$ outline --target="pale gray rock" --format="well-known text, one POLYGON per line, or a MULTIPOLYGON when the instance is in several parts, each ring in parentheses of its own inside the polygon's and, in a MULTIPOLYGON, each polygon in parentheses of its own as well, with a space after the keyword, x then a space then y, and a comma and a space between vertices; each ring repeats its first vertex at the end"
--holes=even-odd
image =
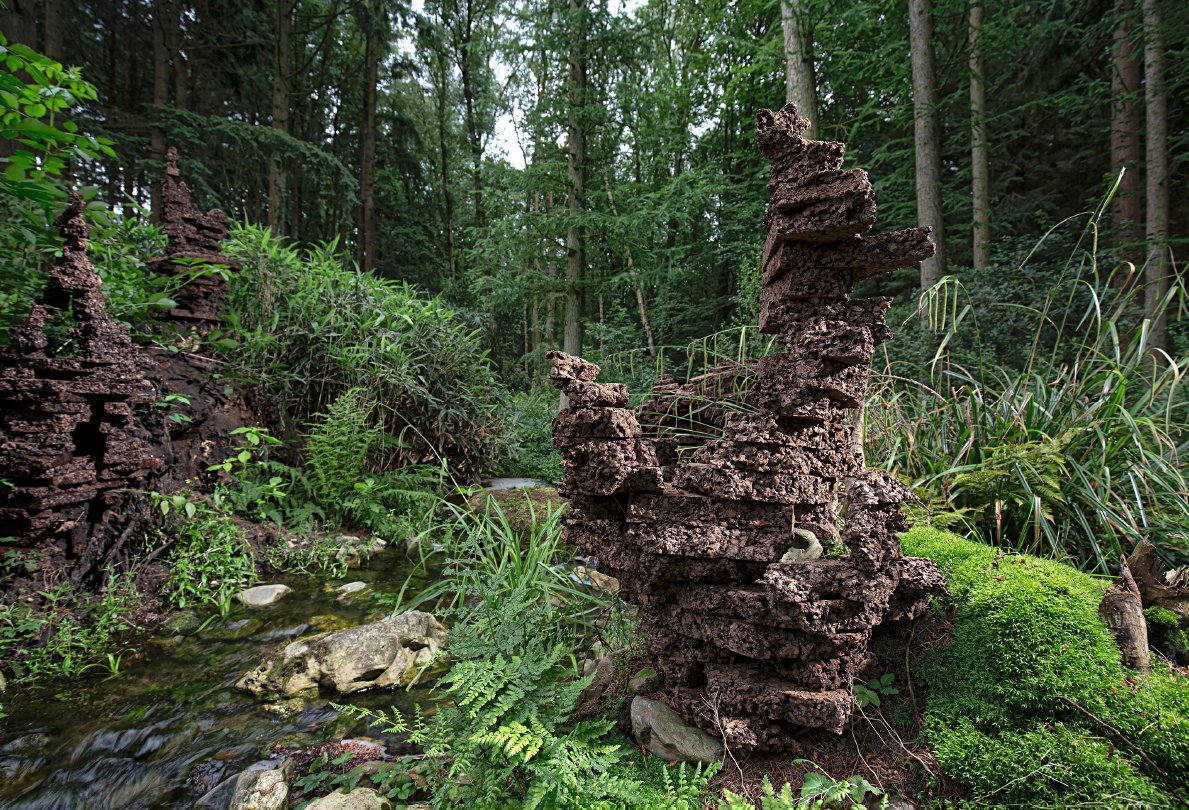
POLYGON ((709 763, 722 759, 724 751, 722 744, 701 730, 689 725, 672 709, 662 702, 636 696, 631 703, 630 715, 633 734, 638 743, 655 755, 669 761, 680 761, 709 763))
POLYGON ((236 594, 236 600, 249 607, 265 607, 274 604, 286 595, 292 592, 292 588, 283 584, 265 584, 246 589, 236 594))

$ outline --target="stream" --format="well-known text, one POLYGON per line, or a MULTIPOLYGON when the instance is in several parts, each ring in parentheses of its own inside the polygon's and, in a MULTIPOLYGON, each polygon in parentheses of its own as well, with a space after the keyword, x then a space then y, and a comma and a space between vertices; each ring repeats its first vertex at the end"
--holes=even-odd
MULTIPOLYGON (((111 810, 126 808, 189 808, 206 791, 224 779, 273 754, 272 747, 290 748, 361 735, 385 741, 381 734, 331 708, 327 697, 307 702, 304 709, 288 717, 262 709, 259 699, 233 686, 272 647, 286 640, 379 619, 376 595, 397 592, 412 566, 401 552, 384 551, 340 580, 328 582, 306 576, 275 576, 264 581, 288 584, 294 590, 273 606, 251 609, 236 604, 224 621, 215 616, 208 626, 179 641, 177 637, 139 638, 135 643, 144 656, 125 662, 118 678, 94 676, 27 689, 15 686, 4 696, 9 718, 0 722, 0 808, 48 810, 111 810), (351 581, 367 581, 372 588, 347 605, 337 602, 333 587, 351 581)), ((368 692, 333 699, 366 707, 426 705, 429 692, 418 689, 368 692)))

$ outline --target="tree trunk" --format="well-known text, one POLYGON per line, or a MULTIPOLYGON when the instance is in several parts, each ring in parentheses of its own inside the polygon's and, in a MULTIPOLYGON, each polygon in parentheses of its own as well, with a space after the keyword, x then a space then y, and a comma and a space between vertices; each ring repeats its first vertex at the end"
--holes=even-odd
POLYGON ((56 61, 61 62, 65 61, 63 43, 63 29, 62 25, 63 17, 63 0, 45 0, 44 11, 44 37, 43 54, 56 61))
POLYGON ((1146 222, 1147 260, 1145 274, 1145 317, 1151 320, 1150 347, 1154 354, 1168 351, 1167 316, 1163 302, 1170 287, 1168 255, 1168 227, 1169 217, 1167 111, 1161 13, 1159 0, 1143 0, 1145 45, 1145 98, 1147 125, 1146 162, 1146 193, 1147 213, 1146 222))
POLYGON ((364 93, 360 169, 360 207, 357 241, 357 263, 362 271, 371 271, 375 265, 375 213, 374 180, 376 140, 376 112, 378 73, 378 44, 374 20, 369 20, 365 38, 364 93))
POLYGON ((819 131, 815 71, 813 55, 813 29, 806 17, 802 0, 781 0, 781 10, 786 80, 786 101, 794 103, 800 115, 811 123, 804 137, 817 140, 819 131))
MULTIPOLYGON (((1137 102, 1140 85, 1141 67, 1133 38, 1134 28, 1131 13, 1134 6, 1131 0, 1116 0, 1116 12, 1119 16, 1118 27, 1114 30, 1112 61, 1111 153, 1112 179, 1124 172, 1113 201, 1113 205, 1116 245, 1124 249, 1126 258, 1126 246, 1131 245, 1131 260, 1138 265, 1135 249, 1143 237, 1143 186, 1141 170, 1142 154, 1142 129, 1137 102)), ((1120 274, 1117 280, 1118 286, 1130 286, 1131 274, 1120 274)))
MULTIPOLYGON (((154 74, 152 103, 156 108, 164 107, 168 102, 169 75, 165 25, 168 18, 168 8, 170 4, 165 0, 153 0, 152 17, 153 56, 154 74)), ((153 172, 154 178, 151 185, 151 213, 153 222, 160 222, 162 203, 162 181, 163 171, 158 169, 153 172)), ((150 135, 150 154, 152 161, 164 162, 166 148, 164 132, 157 126, 153 126, 150 135)))
MULTIPOLYGON (((648 315, 643 288, 635 268, 633 257, 630 246, 625 239, 624 244, 624 250, 626 266, 633 283, 638 311, 645 334, 649 352, 651 357, 656 358, 656 350, 654 338, 648 315)), ((608 171, 604 169, 604 183, 609 206, 614 217, 619 217, 612 193, 608 171)))
MULTIPOLYGON (((563 351, 579 357, 582 353, 584 326, 585 234, 579 219, 583 211, 585 178, 585 133, 584 128, 586 76, 585 0, 570 0, 570 44, 568 68, 567 177, 567 208, 570 220, 566 236, 567 258, 565 279, 566 299, 563 332, 563 351)), ((559 407, 563 408, 569 406, 566 397, 562 393, 559 407)))
POLYGON ((36 49, 37 45, 37 12, 34 0, 9 0, 0 6, 0 28, 10 43, 20 43, 36 49))
MULTIPOLYGON (((918 213, 920 224, 931 228, 937 251, 933 257, 922 262, 920 278, 922 293, 935 285, 946 272, 946 250, 941 198, 940 137, 937 117, 938 95, 935 75, 931 10, 931 0, 909 0, 916 165, 915 170, 918 213)), ((928 317, 922 313, 922 321, 928 317)))
POLYGON ((572 32, 568 63, 569 103, 567 145, 567 159, 568 177, 567 204, 570 221, 567 233, 566 298, 563 349, 568 354, 581 355, 583 340, 584 279, 585 271, 585 237, 584 230, 578 220, 583 211, 585 178, 585 148, 584 113, 586 78, 585 8, 581 0, 570 0, 570 8, 572 32))
POLYGON ((174 89, 173 105, 180 109, 186 109, 188 93, 187 80, 187 72, 183 52, 184 32, 182 26, 183 13, 181 0, 170 0, 168 5, 169 25, 167 30, 168 48, 172 65, 172 74, 174 89))
POLYGON ((485 226, 485 212, 483 206, 481 169, 482 159, 482 144, 477 121, 473 68, 472 62, 474 42, 474 0, 467 0, 464 32, 459 55, 459 63, 465 107, 465 115, 468 141, 471 153, 475 222, 476 226, 481 228, 485 226))
MULTIPOLYGON (((271 124, 273 129, 284 135, 289 134, 290 101, 292 18, 296 0, 277 0, 277 13, 274 48, 272 94, 271 124)), ((268 164, 269 195, 268 227, 278 234, 286 233, 285 211, 286 205, 286 173, 281 161, 275 157, 271 157, 268 164)))
POLYGON ((986 268, 990 263, 990 218, 991 214, 988 141, 986 131, 986 93, 982 34, 984 13, 983 0, 971 0, 969 10, 969 51, 971 118, 972 204, 973 236, 973 267, 986 268))
POLYGON ((450 183, 449 160, 449 150, 447 132, 447 119, 449 114, 448 85, 448 69, 445 58, 439 53, 436 61, 441 73, 434 78, 436 102, 437 128, 439 143, 440 177, 442 186, 444 227, 446 239, 446 246, 450 278, 455 279, 457 275, 457 259, 453 215, 453 201, 450 183))

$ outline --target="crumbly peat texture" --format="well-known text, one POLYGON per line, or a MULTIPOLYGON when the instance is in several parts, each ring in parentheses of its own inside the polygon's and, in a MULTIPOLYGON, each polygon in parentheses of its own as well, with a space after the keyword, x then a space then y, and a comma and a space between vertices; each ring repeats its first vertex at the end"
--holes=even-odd
POLYGON ((757 123, 757 146, 772 161, 760 320, 761 330, 776 335, 786 352, 745 364, 725 363, 682 386, 664 379, 634 411, 623 385, 596 383, 599 368, 583 359, 553 351, 551 379, 570 401, 554 422, 554 442, 565 463, 566 538, 620 581, 622 597, 639 606, 651 662, 663 679, 662 694, 686 719, 742 750, 786 750, 806 727, 842 732, 853 713, 851 686, 871 657, 868 647, 873 628, 886 621, 916 618, 933 594, 946 593, 941 573, 930 560, 903 557, 896 534, 908 528, 900 505, 910 494, 892 476, 864 469, 854 426, 865 397, 874 346, 892 336, 884 321, 889 298, 850 299, 854 282, 923 260, 935 250, 927 228, 862 237, 874 222, 875 201, 865 172, 841 169, 844 145, 805 140, 806 123, 791 104, 777 112, 761 110, 757 123), (822 542, 842 542, 850 552, 837 559, 822 559, 822 542), (848 505, 844 529, 835 506, 842 496, 848 505))
POLYGON ((36 550, 45 563, 63 564, 73 572, 87 572, 100 563, 103 550, 91 541, 98 527, 117 520, 124 489, 158 465, 134 416, 134 407, 152 400, 152 387, 146 379, 144 355, 132 344, 127 328, 107 314, 101 280, 86 256, 89 230, 83 219, 84 204, 80 194, 71 194, 68 209, 54 222, 66 239, 61 256, 52 268, 43 295, 32 304, 26 323, 12 333, 10 344, 0 351, 0 480, 0 535, 18 538, 17 550, 36 550), (73 324, 63 337, 69 353, 54 355, 46 329, 56 316, 72 318, 73 324))
MULTIPOLYGON (((155 271, 167 276, 176 276, 214 265, 236 270, 241 265, 221 253, 221 244, 225 237, 228 219, 225 213, 216 209, 204 213, 192 203, 189 187, 179 180, 178 151, 170 146, 166 159, 161 225, 167 236, 166 255, 149 261, 155 271)), ((219 273, 202 273, 181 288, 174 297, 178 305, 165 313, 167 319, 204 331, 220 322, 219 307, 228 285, 219 273)))

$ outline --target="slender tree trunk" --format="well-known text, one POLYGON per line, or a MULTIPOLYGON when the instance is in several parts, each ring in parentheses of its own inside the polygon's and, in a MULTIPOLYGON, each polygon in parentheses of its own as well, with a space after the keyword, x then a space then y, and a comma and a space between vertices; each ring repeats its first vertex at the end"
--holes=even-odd
MULTIPOLYGON (((277 0, 277 16, 275 30, 273 69, 271 123, 272 128, 282 135, 289 134, 292 37, 292 18, 296 0, 277 0)), ((286 232, 285 212, 287 178, 283 164, 275 157, 271 157, 268 164, 269 200, 268 225, 278 235, 286 232)))
MULTIPOLYGON (((1137 100, 1140 87, 1141 67, 1134 41, 1133 0, 1116 0, 1115 8, 1119 18, 1113 39, 1112 68, 1111 152, 1112 180, 1123 170, 1123 175, 1113 201, 1114 225, 1117 247, 1132 246, 1131 261, 1140 264, 1134 252, 1143 235, 1143 183, 1141 169, 1143 157, 1142 128, 1137 100)), ((1129 286, 1133 276, 1120 273, 1115 282, 1120 286, 1129 286)))
MULTIPOLYGON (((169 75, 165 25, 168 18, 169 1, 165 0, 153 0, 152 23, 154 79, 152 97, 152 104, 157 108, 164 107, 168 102, 169 75)), ((159 169, 153 172, 154 179, 151 185, 151 213, 154 222, 160 222, 162 202, 162 173, 159 169)), ((166 148, 164 132, 157 126, 153 126, 150 135, 150 157, 157 162, 164 162, 166 148)))
POLYGON ((475 224, 481 228, 485 226, 485 214, 483 203, 481 170, 482 166, 482 143, 477 120, 473 67, 474 29, 474 0, 466 0, 464 34, 461 45, 459 63, 465 107, 465 115, 468 141, 471 153, 475 224))
POLYGON ((781 10, 786 80, 786 101, 795 103, 799 114, 811 123, 804 136, 810 139, 817 139, 819 135, 815 69, 813 54, 813 30, 806 17, 802 0, 781 0, 781 10))
POLYGON ((570 0, 571 28, 571 41, 568 63, 569 102, 567 148, 568 185, 567 204, 570 222, 567 232, 566 301, 563 348, 568 354, 581 355, 583 341, 583 328, 585 257, 585 233, 579 221, 584 206, 585 180, 585 150, 584 111, 586 83, 585 7, 582 0, 570 0))
MULTIPOLYGON (((625 239, 623 248, 627 270, 632 280, 639 314, 646 338, 650 356, 655 358, 656 352, 654 337, 650 323, 643 288, 635 267, 630 246, 625 239)), ((603 176, 607 199, 613 216, 618 218, 619 214, 612 193, 608 172, 605 168, 603 176)))
POLYGON ((43 53, 50 58, 59 62, 65 62, 63 43, 63 0, 45 0, 44 7, 44 38, 43 53))
POLYGON ((1169 289, 1168 236, 1169 207, 1168 170, 1167 104, 1161 12, 1159 0, 1143 0, 1145 45, 1145 96, 1147 132, 1146 156, 1147 200, 1146 236, 1148 245, 1145 278, 1145 316, 1151 320, 1150 348, 1154 351, 1168 351, 1167 316, 1161 305, 1169 289))
POLYGON ((358 225, 357 260, 361 270, 368 271, 375 267, 375 212, 374 181, 376 138, 376 112, 379 56, 374 21, 369 20, 365 43, 365 66, 363 115, 361 139, 360 182, 360 209, 358 225))
POLYGON ((171 67, 174 89, 174 106, 180 109, 186 109, 188 101, 188 78, 185 60, 183 53, 184 31, 182 25, 182 0, 170 0, 168 5, 169 21, 169 26, 167 30, 167 42, 171 63, 171 67))
MULTIPOLYGON (((546 348, 551 348, 557 346, 556 331, 558 291, 555 286, 558 273, 558 265, 552 243, 550 239, 550 246, 547 250, 546 255, 547 294, 546 303, 546 312, 544 330, 544 340, 546 348)), ((551 222, 554 209, 554 197, 552 189, 545 192, 545 204, 546 222, 551 222)))
POLYGON ((947 266, 941 196, 940 137, 937 115, 938 95, 935 72, 931 12, 931 0, 909 0, 916 164, 916 184, 918 215, 921 225, 931 228, 936 246, 935 256, 921 263, 921 287, 923 292, 935 284, 945 275, 947 266))
POLYGON ((442 186, 444 227, 450 279, 455 279, 457 275, 457 254, 454 227, 453 199, 450 182, 448 137, 447 133, 448 103, 447 68, 445 58, 439 53, 436 60, 440 75, 434 77, 436 102, 437 130, 439 142, 440 177, 442 186))
POLYGON ((973 252, 973 267, 986 268, 990 263, 990 222, 991 212, 989 166, 989 152, 986 128, 986 98, 983 43, 982 36, 984 13, 983 0, 971 0, 969 8, 969 58, 970 80, 972 188, 973 252))

